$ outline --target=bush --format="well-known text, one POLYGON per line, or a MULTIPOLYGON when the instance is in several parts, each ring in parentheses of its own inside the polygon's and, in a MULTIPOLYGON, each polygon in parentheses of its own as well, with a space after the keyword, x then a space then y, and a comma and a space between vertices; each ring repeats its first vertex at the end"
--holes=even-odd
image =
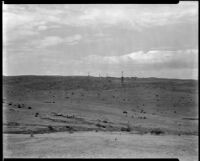
POLYGON ((160 129, 153 129, 152 131, 151 129, 151 134, 160 135, 161 134, 165 134, 163 133, 165 132, 160 129))
POLYGON ((107 123, 109 122, 105 120, 102 122, 107 123))
POLYGON ((107 127, 98 123, 95 125, 98 127, 106 128, 107 127))
POLYGON ((48 129, 51 131, 55 131, 55 129, 50 125, 49 124, 48 129))
POLYGON ((130 132, 130 128, 126 127, 121 127, 121 131, 123 131, 130 132))
POLYGON ((35 117, 36 117, 40 114, 38 113, 39 112, 35 113, 35 117))

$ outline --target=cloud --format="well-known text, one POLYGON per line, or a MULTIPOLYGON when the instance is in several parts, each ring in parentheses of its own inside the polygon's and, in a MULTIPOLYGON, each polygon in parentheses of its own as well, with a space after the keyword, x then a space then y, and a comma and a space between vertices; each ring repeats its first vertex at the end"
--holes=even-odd
POLYGON ((79 42, 82 38, 82 36, 78 34, 75 35, 67 37, 64 38, 64 43, 70 44, 74 44, 78 43, 78 40, 79 42))
POLYGON ((193 3, 181 2, 182 3, 171 5, 97 5, 90 8, 90 7, 84 10, 83 14, 79 16, 80 23, 80 25, 82 21, 86 25, 98 25, 102 24, 107 25, 116 25, 120 24, 124 27, 132 28, 140 30, 140 27, 148 27, 164 25, 169 24, 179 23, 187 21, 193 21, 197 20, 198 10, 197 3, 193 3))
POLYGON ((42 26, 38 26, 38 30, 42 31, 40 30, 46 30, 48 27, 44 25, 40 25, 42 26))
POLYGON ((40 25, 49 24, 45 27, 50 27, 52 23, 52 25, 85 26, 90 27, 94 26, 105 25, 117 25, 121 24, 123 27, 127 27, 131 28, 140 29, 140 27, 147 27, 163 25, 174 23, 179 23, 183 21, 197 21, 198 17, 198 2, 180 2, 179 4, 169 5, 128 5, 124 4, 106 5, 105 4, 99 5, 3 5, 3 23, 6 27, 7 30, 12 30, 21 27, 22 29, 26 28, 32 30, 39 30, 41 29, 40 25), (37 27, 36 29, 33 27, 37 27))
POLYGON ((63 42, 63 39, 59 37, 55 36, 49 36, 47 37, 46 37, 42 40, 40 42, 40 47, 44 47, 56 45, 63 42))
POLYGON ((33 47, 38 48, 42 49, 40 48, 45 48, 51 46, 55 46, 60 44, 73 45, 77 44, 82 38, 82 36, 78 34, 77 34, 70 36, 66 37, 52 36, 48 36, 43 39, 39 40, 35 40, 30 43, 29 42, 26 44, 27 46, 31 45, 33 47))
POLYGON ((198 54, 198 50, 194 49, 189 49, 185 50, 170 51, 162 50, 156 50, 146 51, 148 52, 141 51, 135 52, 120 56, 108 56, 90 55, 84 59, 85 62, 86 60, 88 64, 100 64, 119 65, 117 66, 122 65, 139 68, 143 69, 154 68, 197 68, 197 64, 198 64, 197 60, 198 54))

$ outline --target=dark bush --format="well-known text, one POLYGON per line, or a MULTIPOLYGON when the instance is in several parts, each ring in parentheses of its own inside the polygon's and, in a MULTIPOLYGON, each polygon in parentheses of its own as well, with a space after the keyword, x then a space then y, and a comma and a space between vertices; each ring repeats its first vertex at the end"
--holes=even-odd
POLYGON ((33 109, 30 107, 28 107, 28 109, 33 109))
POLYGON ((121 127, 121 131, 131 132, 129 131, 131 131, 130 128, 125 127, 121 127))
POLYGON ((22 108, 20 104, 18 104, 18 108, 22 108))
POLYGON ((49 124, 48 129, 51 131, 55 131, 55 129, 50 125, 49 124))
POLYGON ((107 127, 98 123, 95 125, 98 127, 106 128, 107 127))
POLYGON ((165 134, 163 133, 165 132, 160 129, 153 129, 152 131, 151 129, 151 134, 160 135, 161 134, 165 134))
POLYGON ((127 111, 123 111, 124 114, 127 114, 127 111))
POLYGON ((40 113, 35 113, 35 117, 37 117, 39 114, 40 113))

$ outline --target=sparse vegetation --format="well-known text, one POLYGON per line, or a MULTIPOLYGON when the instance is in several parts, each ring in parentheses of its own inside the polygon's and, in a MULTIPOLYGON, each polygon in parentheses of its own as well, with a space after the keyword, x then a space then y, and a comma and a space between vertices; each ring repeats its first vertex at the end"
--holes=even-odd
POLYGON ((163 132, 162 130, 158 128, 156 129, 151 130, 150 134, 151 133, 152 134, 159 135, 164 134, 164 130, 163 132))
POLYGON ((52 131, 56 131, 55 130, 50 124, 48 127, 48 130, 52 131))
POLYGON ((38 117, 39 113, 37 113, 39 112, 35 113, 35 117, 38 117))

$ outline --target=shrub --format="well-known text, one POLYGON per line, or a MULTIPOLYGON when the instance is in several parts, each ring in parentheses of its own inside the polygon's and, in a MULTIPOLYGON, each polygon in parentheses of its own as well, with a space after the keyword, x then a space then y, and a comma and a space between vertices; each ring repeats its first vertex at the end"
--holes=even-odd
POLYGON ((37 117, 39 114, 40 113, 35 113, 35 117, 37 117))
POLYGON ((126 127, 121 127, 121 131, 123 131, 130 132, 130 128, 126 127))
POLYGON ((48 128, 50 131, 54 131, 55 129, 50 125, 49 124, 48 128))
POLYGON ((165 134, 163 133, 165 132, 160 129, 153 129, 152 131, 151 129, 151 134, 160 135, 161 134, 165 134))
POLYGON ((107 127, 98 123, 95 125, 98 127, 106 128, 107 127))

